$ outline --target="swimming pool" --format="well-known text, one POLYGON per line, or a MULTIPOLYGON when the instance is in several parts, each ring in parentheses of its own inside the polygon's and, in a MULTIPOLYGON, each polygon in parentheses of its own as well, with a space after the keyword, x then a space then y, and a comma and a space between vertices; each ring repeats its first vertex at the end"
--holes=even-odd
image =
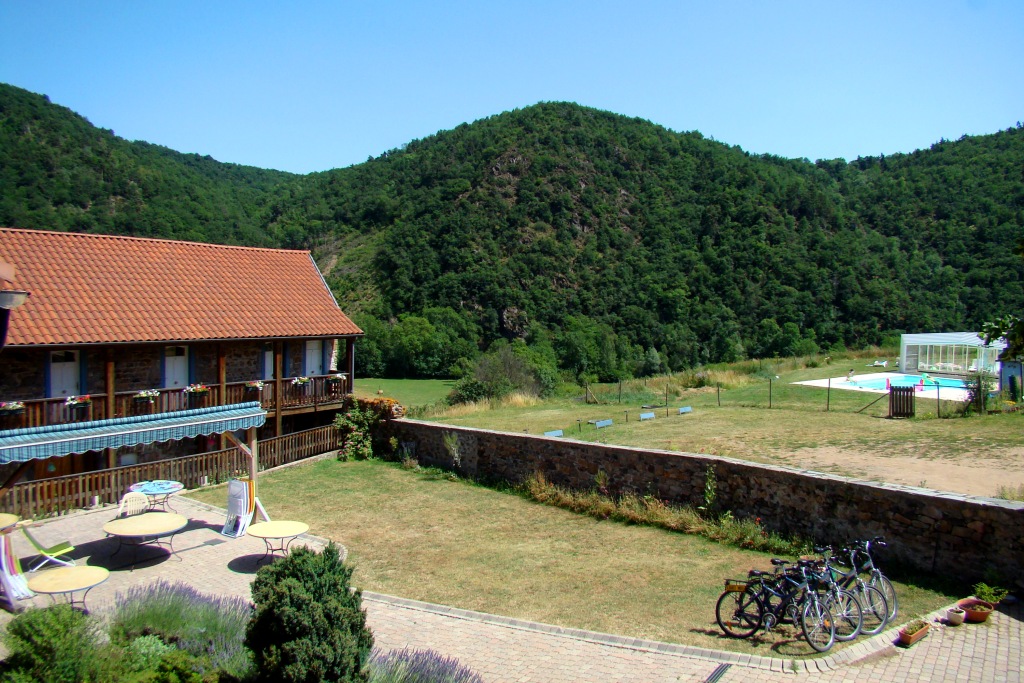
MULTIPOLYGON (((887 388, 886 382, 888 381, 890 386, 904 387, 917 385, 921 384, 922 375, 902 374, 892 374, 885 377, 873 377, 860 380, 855 376, 851 379, 851 383, 862 388, 879 390, 883 390, 887 388)), ((943 377, 933 377, 929 375, 923 384, 927 388, 939 387, 944 388, 967 389, 966 384, 963 380, 943 377)))

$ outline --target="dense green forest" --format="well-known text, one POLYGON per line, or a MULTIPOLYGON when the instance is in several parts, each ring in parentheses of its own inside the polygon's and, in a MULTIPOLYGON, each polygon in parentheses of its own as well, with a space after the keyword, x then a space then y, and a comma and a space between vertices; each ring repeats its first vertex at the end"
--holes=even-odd
POLYGON ((129 142, 115 136, 113 131, 93 127, 86 119, 40 96, 0 83, 0 223, 5 226, 68 231, 95 232, 235 244, 274 246, 282 238, 267 231, 270 204, 286 196, 302 176, 224 163, 195 154, 184 154, 143 142, 129 142))
POLYGON ((565 103, 544 103, 465 124, 348 168, 301 176, 233 165, 118 138, 44 98, 9 86, 0 86, 0 224, 22 227, 110 232, 234 243, 311 248, 342 306, 368 332, 357 355, 362 375, 441 376, 468 371, 481 352, 492 348, 490 363, 507 366, 508 351, 545 371, 608 379, 740 358, 807 353, 822 349, 878 343, 898 332, 980 329, 982 322, 1023 308, 1024 262, 1014 254, 1024 230, 1024 128, 948 141, 906 155, 812 162, 753 155, 693 132, 680 134, 645 121, 565 103))

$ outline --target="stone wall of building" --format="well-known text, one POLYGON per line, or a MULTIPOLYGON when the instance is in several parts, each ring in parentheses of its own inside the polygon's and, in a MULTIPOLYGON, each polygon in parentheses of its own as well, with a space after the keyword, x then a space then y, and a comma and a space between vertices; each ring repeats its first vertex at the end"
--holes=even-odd
POLYGON ((642 449, 467 428, 403 419, 388 423, 401 444, 423 464, 452 468, 452 457, 442 440, 445 433, 457 434, 462 474, 485 481, 520 482, 538 471, 554 484, 577 489, 593 489, 598 471, 608 474, 610 493, 640 492, 676 503, 696 506, 704 504, 704 487, 709 471, 717 478, 717 505, 739 517, 760 517, 765 528, 809 538, 820 544, 841 544, 850 540, 884 536, 889 543, 884 557, 915 569, 975 582, 994 569, 1006 586, 1024 577, 1024 503, 933 491, 920 488, 861 481, 844 477, 697 454, 642 449))
MULTIPOLYGON (((151 344, 130 347, 117 351, 115 358, 115 387, 118 392, 131 391, 137 391, 161 387, 161 358, 165 351, 165 346, 151 344)), ((101 382, 98 389, 93 390, 97 393, 105 392, 105 385, 101 382)))
POLYGON ((263 378, 263 344, 258 342, 250 341, 248 342, 238 342, 225 346, 226 382, 231 383, 263 378))
POLYGON ((38 399, 44 398, 45 387, 44 370, 46 359, 46 352, 38 350, 18 349, 7 346, 1 352, 0 361, 3 367, 0 377, 0 401, 18 401, 38 399))

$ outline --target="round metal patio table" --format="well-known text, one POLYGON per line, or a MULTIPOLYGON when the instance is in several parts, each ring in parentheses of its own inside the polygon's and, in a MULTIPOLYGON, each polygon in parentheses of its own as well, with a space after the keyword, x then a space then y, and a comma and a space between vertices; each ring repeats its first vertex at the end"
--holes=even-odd
POLYGON ((308 531, 310 527, 306 523, 294 521, 273 521, 254 524, 248 527, 247 534, 263 539, 266 545, 266 554, 256 563, 258 564, 278 552, 286 553, 291 543, 300 535, 308 531), (275 541, 279 542, 276 546, 272 544, 275 541))
POLYGON ((144 493, 149 499, 151 509, 159 507, 164 511, 168 510, 170 496, 177 492, 182 490, 184 486, 181 482, 172 480, 155 480, 140 482, 133 484, 129 487, 129 491, 144 493))
POLYGON ((33 574, 27 581, 28 588, 35 593, 48 594, 56 602, 56 595, 66 595, 72 608, 79 604, 84 612, 86 608, 85 601, 88 593, 92 588, 105 582, 109 576, 108 570, 102 567, 88 566, 75 566, 50 569, 33 574), (84 591, 81 601, 74 600, 74 592, 84 591))
POLYGON ((188 519, 181 514, 164 512, 148 512, 116 519, 103 525, 103 531, 109 535, 117 537, 119 542, 118 548, 114 555, 120 551, 122 545, 131 545, 136 547, 144 545, 162 545, 161 537, 170 536, 166 543, 171 555, 181 561, 173 547, 173 536, 188 524, 188 519))

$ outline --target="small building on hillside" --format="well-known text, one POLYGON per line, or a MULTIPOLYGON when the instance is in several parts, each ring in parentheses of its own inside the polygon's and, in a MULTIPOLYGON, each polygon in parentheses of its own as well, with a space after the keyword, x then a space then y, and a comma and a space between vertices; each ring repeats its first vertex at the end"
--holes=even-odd
POLYGON ((260 424, 260 440, 330 423, 352 389, 355 340, 363 333, 340 309, 308 251, 239 247, 131 237, 0 228, 0 259, 16 267, 18 287, 32 293, 23 305, 10 313, 7 345, 0 354, 0 437, 74 424, 78 450, 91 443, 94 450, 57 453, 52 444, 33 452, 55 456, 35 462, 34 478, 91 471, 176 455, 189 455, 225 446, 213 435, 260 424), (90 425, 129 422, 145 415, 152 441, 129 446, 101 448, 102 434, 91 442, 90 425), (224 417, 209 431, 189 431, 186 423, 200 412, 208 423, 224 417), (176 416, 174 426, 159 424, 163 414, 176 416))
POLYGON ((999 355, 1006 346, 1002 339, 986 346, 984 339, 976 332, 956 332, 952 333, 901 334, 900 369, 905 372, 933 372, 942 374, 967 376, 979 372, 984 372, 995 375, 999 373, 999 355))

